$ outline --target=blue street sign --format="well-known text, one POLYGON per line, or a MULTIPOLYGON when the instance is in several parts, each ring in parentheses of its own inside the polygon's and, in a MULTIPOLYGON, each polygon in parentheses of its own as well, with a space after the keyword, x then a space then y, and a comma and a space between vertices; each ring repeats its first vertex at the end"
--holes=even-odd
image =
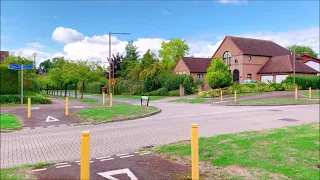
MULTIPOLYGON (((8 67, 8 69, 15 70, 21 70, 21 65, 17 64, 10 64, 8 67)), ((23 69, 32 69, 35 67, 32 65, 23 65, 23 69)))

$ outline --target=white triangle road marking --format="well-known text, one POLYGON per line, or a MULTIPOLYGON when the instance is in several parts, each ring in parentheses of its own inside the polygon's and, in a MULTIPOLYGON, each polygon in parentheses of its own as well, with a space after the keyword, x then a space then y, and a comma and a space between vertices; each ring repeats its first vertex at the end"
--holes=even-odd
POLYGON ((59 120, 53 117, 49 116, 46 118, 46 122, 52 122, 59 121, 59 120))
POLYGON ((109 180, 120 180, 111 176, 113 175, 122 174, 127 174, 131 180, 138 180, 138 178, 129 170, 131 169, 126 168, 124 169, 114 170, 105 172, 97 173, 98 174, 105 178, 109 180))

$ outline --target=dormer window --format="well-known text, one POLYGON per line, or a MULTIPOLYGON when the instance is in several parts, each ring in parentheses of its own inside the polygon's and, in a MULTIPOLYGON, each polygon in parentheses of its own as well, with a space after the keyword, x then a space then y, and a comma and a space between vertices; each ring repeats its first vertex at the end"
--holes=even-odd
POLYGON ((226 63, 224 64, 230 65, 231 61, 231 53, 228 51, 226 51, 223 55, 223 61, 226 63))

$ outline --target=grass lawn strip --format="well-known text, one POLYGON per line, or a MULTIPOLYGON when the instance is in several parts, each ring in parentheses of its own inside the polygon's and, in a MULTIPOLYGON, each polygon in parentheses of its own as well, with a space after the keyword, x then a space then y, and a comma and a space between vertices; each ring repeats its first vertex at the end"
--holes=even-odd
MULTIPOLYGON (((320 98, 320 91, 316 92, 311 92, 311 98, 320 98)), ((306 97, 309 97, 309 93, 307 92, 302 94, 302 95, 306 97)))
POLYGON ((229 105, 283 105, 300 104, 319 104, 319 101, 315 100, 303 99, 285 98, 272 98, 268 99, 252 100, 246 100, 234 102, 229 102, 225 104, 229 105))
MULTIPOLYGON (((209 179, 213 179, 216 177, 223 177, 227 179, 299 179, 318 180, 319 170, 316 166, 319 164, 319 122, 309 124, 278 129, 274 129, 262 131, 251 131, 233 134, 225 134, 207 138, 199 138, 199 152, 200 168, 205 176, 209 176, 209 179)), ((189 164, 191 152, 190 141, 183 142, 169 145, 165 145, 158 148, 154 151, 172 159, 189 164)))
MULTIPOLYGON (((129 99, 139 99, 140 101, 141 97, 142 96, 136 95, 114 95, 113 98, 129 99)), ((149 99, 150 101, 159 100, 166 98, 165 96, 149 96, 149 99)))
POLYGON ((0 125, 1 129, 13 130, 20 129, 22 126, 20 121, 18 117, 14 115, 10 114, 2 114, 1 112, 0 116, 1 122, 0 120, 0 125))
POLYGON ((101 107, 89 108, 80 110, 77 114, 79 115, 86 120, 93 121, 111 121, 116 120, 122 118, 128 118, 133 117, 138 115, 142 115, 150 113, 156 111, 157 109, 156 107, 148 106, 143 106, 131 105, 124 103, 121 104, 117 106, 108 107, 101 107))
POLYGON ((32 169, 36 168, 40 168, 45 166, 49 166, 53 164, 54 163, 36 163, 38 164, 33 164, 20 166, 9 168, 5 168, 1 169, 0 174, 1 179, 6 180, 27 180, 25 179, 32 180, 36 180, 36 178, 33 173, 32 170, 32 169))
MULTIPOLYGON (((240 93, 238 94, 237 92, 237 98, 241 97, 245 97, 250 96, 264 94, 270 94, 275 92, 257 92, 255 93, 240 93)), ((232 94, 225 95, 222 97, 229 98, 233 98, 234 97, 234 93, 232 94)))
MULTIPOLYGON (((69 97, 69 100, 75 100, 75 101, 87 103, 92 104, 102 104, 102 102, 98 100, 94 99, 89 99, 85 98, 83 99, 71 97, 69 97)), ((51 96, 56 98, 60 98, 65 99, 65 98, 64 96, 50 95, 51 96)))
POLYGON ((168 101, 169 102, 178 102, 189 103, 193 104, 195 103, 199 103, 206 102, 206 99, 202 98, 179 98, 181 99, 177 99, 168 101))

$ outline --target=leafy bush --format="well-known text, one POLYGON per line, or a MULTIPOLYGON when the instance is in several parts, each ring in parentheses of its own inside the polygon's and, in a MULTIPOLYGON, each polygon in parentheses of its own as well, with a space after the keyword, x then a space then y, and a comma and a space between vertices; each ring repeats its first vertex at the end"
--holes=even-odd
MULTIPOLYGON (((295 81, 296 79, 296 84, 303 90, 307 90, 310 86, 313 89, 320 89, 320 76, 296 76, 295 81)), ((293 76, 289 76, 282 82, 288 84, 293 84, 293 76)))
POLYGON ((166 95, 168 91, 167 88, 163 87, 164 88, 161 88, 156 91, 158 97, 159 96, 165 96, 166 95))
POLYGON ((190 76, 188 76, 184 78, 183 84, 185 89, 185 93, 188 94, 193 94, 193 89, 192 89, 194 86, 193 78, 190 76))
POLYGON ((93 83, 89 83, 85 86, 84 93, 97 94, 101 94, 102 92, 102 87, 104 87, 104 84, 100 82, 95 82, 93 83))
POLYGON ((207 72, 206 79, 208 84, 212 89, 228 87, 231 84, 232 80, 231 74, 229 73, 227 65, 224 63, 220 57, 217 57, 213 62, 212 60, 211 64, 207 70, 207 72))
POLYGON ((180 96, 180 91, 178 90, 171 90, 173 91, 169 91, 167 94, 167 96, 180 96))
POLYGON ((179 89, 180 85, 182 85, 186 76, 187 75, 173 74, 169 74, 164 83, 164 87, 166 87, 169 91, 174 90, 175 90, 179 89))
MULTIPOLYGON (((38 104, 51 104, 52 102, 50 98, 45 97, 38 95, 40 96, 24 96, 23 98, 23 102, 27 104, 28 98, 31 98, 31 103, 38 104)), ((0 95, 0 103, 3 104, 10 103, 19 104, 21 100, 20 101, 21 97, 20 95, 12 94, 8 94, 4 95, 0 95)))
POLYGON ((19 84, 18 71, 14 70, 10 70, 8 69, 8 65, 2 64, 0 66, 0 94, 18 94, 19 92, 19 84))

